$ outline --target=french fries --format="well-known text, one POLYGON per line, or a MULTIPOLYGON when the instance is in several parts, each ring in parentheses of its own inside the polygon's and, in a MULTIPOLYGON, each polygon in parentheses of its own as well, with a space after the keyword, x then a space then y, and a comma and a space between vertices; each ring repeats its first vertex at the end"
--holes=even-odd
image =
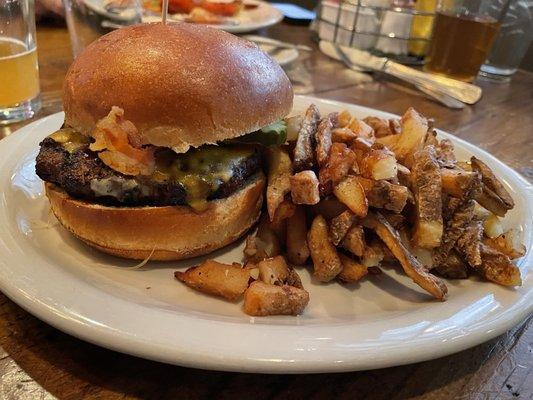
POLYGON ((435 158, 433 146, 428 146, 414 153, 413 159, 412 174, 413 188, 416 210, 416 217, 413 236, 413 245, 426 248, 434 248, 440 245, 443 232, 442 203, 442 190, 440 170, 439 166, 435 158))
POLYGON ((308 244, 314 268, 314 274, 317 279, 322 282, 328 282, 334 279, 339 274, 342 269, 342 264, 335 247, 331 242, 328 235, 328 226, 326 220, 320 215, 319 215, 314 219, 308 234, 308 244))
POLYGON ((307 241, 307 228, 305 211, 303 207, 297 207, 292 217, 288 220, 287 227, 287 239, 286 243, 287 251, 287 257, 290 262, 296 265, 303 265, 309 257, 310 253, 307 241))
POLYGON ((483 225, 481 221, 471 221, 465 228, 463 233, 458 239, 456 243, 456 247, 464 256, 470 266, 475 267, 480 265, 482 261, 481 257, 480 248, 481 241, 483 233, 483 225))
POLYGON ((275 256, 277 257, 268 258, 260 261, 255 265, 259 270, 259 279, 264 282, 270 284, 276 285, 280 285, 284 284, 287 280, 289 276, 289 270, 287 265, 283 256, 275 256))
POLYGON ((338 254, 341 260, 342 266, 342 270, 337 277, 341 281, 345 283, 351 283, 356 282, 360 280, 368 274, 368 267, 347 256, 343 254, 338 254))
MULTIPOLYGON (((514 206, 514 202, 512 198, 501 182, 498 179, 490 168, 484 163, 480 160, 475 157, 471 157, 471 163, 473 170, 477 171, 481 174, 484 187, 483 193, 485 189, 493 196, 499 198, 503 207, 506 211, 512 209, 514 206)), ((493 211, 495 214, 499 215, 499 214, 493 211)))
POLYGON ((396 185, 384 180, 376 181, 364 178, 360 176, 356 176, 356 178, 363 188, 369 207, 381 208, 398 213, 402 211, 406 204, 410 194, 407 187, 400 185, 396 185))
POLYGON ((327 161, 332 143, 332 131, 333 125, 329 117, 321 119, 315 135, 316 141, 316 160, 321 168, 327 161))
POLYGON ((293 166, 296 173, 307 169, 312 169, 315 163, 314 162, 315 135, 320 117, 320 114, 316 106, 312 103, 307 110, 303 119, 294 150, 294 162, 293 166))
POLYGON ((278 235, 271 227, 268 221, 268 217, 263 215, 260 220, 257 231, 255 235, 250 235, 247 237, 245 247, 243 251, 245 260, 247 262, 251 262, 255 263, 263 259, 278 256, 281 251, 280 241, 278 235))
POLYGON ((175 272, 175 278, 192 288, 207 294, 224 298, 228 300, 236 300, 244 293, 248 286, 249 281, 251 277, 249 269, 243 269, 240 264, 234 263, 231 265, 223 264, 213 260, 208 260, 199 265, 188 269, 184 272, 178 271, 175 272))
POLYGON ((407 167, 411 167, 414 154, 422 148, 428 129, 428 120, 422 116, 412 108, 409 108, 405 114, 402 117, 400 122, 401 126, 401 132, 395 144, 391 149, 395 154, 397 159, 404 165, 407 167))
POLYGON ((350 129, 346 127, 342 128, 338 128, 333 130, 332 133, 332 141, 338 143, 342 143, 351 144, 357 137, 357 135, 350 129))
POLYGON ((379 267, 381 263, 384 259, 384 254, 381 245, 374 241, 365 247, 361 260, 362 264, 368 268, 371 267, 379 267))
POLYGON ((275 147, 267 149, 267 157, 269 169, 268 176, 267 194, 266 195, 268 213, 271 220, 272 220, 278 207, 283 201, 286 194, 290 192, 291 187, 290 183, 290 179, 292 172, 292 163, 287 150, 283 147, 275 147))
POLYGON ((291 193, 292 199, 295 204, 304 204, 311 205, 316 204, 320 201, 319 182, 315 172, 311 170, 305 170, 296 174, 290 178, 291 193))
POLYGON ((443 281, 429 273, 425 267, 410 253, 402 242, 398 233, 387 221, 380 213, 369 214, 365 221, 377 234, 393 254, 399 261, 407 275, 417 284, 436 298, 440 300, 444 300, 447 293, 447 288, 443 281))
POLYGON ((320 191, 322 196, 328 195, 336 184, 346 177, 355 162, 355 153, 342 143, 333 143, 330 150, 329 157, 325 165, 320 169, 319 173, 320 191))
POLYGON ((392 130, 389 121, 378 117, 369 116, 363 119, 364 122, 373 129, 376 138, 382 138, 382 137, 395 134, 396 132, 392 130))
POLYGON ((443 168, 440 170, 442 189, 443 192, 455 197, 459 198, 463 198, 467 195, 469 190, 473 183, 475 177, 475 173, 470 171, 465 171, 461 169, 455 169, 443 168))
POLYGON ((377 150, 373 149, 366 153, 358 163, 360 172, 363 177, 370 178, 376 180, 383 180, 397 178, 397 163, 394 154, 385 149, 381 149, 377 150))
POLYGON ((309 208, 315 217, 317 215, 321 215, 328 221, 332 219, 341 213, 348 209, 343 203, 341 203, 335 196, 328 196, 315 205, 309 208))
POLYGON ((519 258, 525 255, 526 249, 524 245, 520 241, 519 234, 516 229, 512 229, 503 233, 496 237, 490 238, 484 238, 483 243, 489 247, 500 252, 504 254, 512 260, 519 258))
POLYGON ((374 131, 372 127, 371 127, 363 121, 353 117, 348 126, 351 131, 354 132, 357 137, 361 137, 373 141, 375 140, 374 131))
POLYGON ((486 279, 505 286, 518 286, 522 284, 520 272, 516 265, 513 264, 506 255, 482 243, 480 248, 482 260, 482 263, 475 269, 486 279))
POLYGON ((352 212, 347 210, 337 216, 331 220, 330 229, 330 237, 332 242, 336 247, 343 240, 349 230, 356 219, 356 216, 352 212))
POLYGON ((347 250, 355 256, 362 257, 365 251, 366 245, 364 231, 362 226, 358 225, 352 225, 348 232, 346 234, 342 242, 342 247, 347 250))
POLYGON ((368 202, 363 188, 355 176, 348 176, 336 186, 333 191, 338 200, 345 204, 357 217, 365 217, 368 211, 368 202))
POLYGON ((463 261, 461 256, 453 249, 448 255, 448 256, 444 263, 442 263, 434 269, 439 275, 446 278, 455 279, 464 279, 468 277, 468 266, 463 261))
POLYGON ((246 291, 244 295, 244 312, 249 315, 254 316, 283 315, 298 315, 302 313, 309 301, 309 293, 303 289, 287 285, 278 286, 258 281, 254 281, 246 291))

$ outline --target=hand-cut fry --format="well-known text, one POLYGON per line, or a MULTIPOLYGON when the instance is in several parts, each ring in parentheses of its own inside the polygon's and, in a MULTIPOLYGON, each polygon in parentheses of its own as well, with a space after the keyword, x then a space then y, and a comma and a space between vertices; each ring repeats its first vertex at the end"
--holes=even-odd
POLYGON ((335 142, 345 143, 349 145, 350 144, 357 138, 357 135, 350 129, 346 127, 342 128, 338 128, 333 130, 332 133, 332 141, 335 142))
POLYGON ((361 260, 362 264, 367 267, 379 267, 384 258, 384 254, 381 245, 377 241, 373 241, 365 247, 361 260))
POLYGON ((442 183, 442 188, 443 192, 458 198, 464 198, 467 194, 471 187, 475 178, 476 173, 469 171, 465 171, 461 169, 455 169, 443 168, 440 170, 442 183))
POLYGON ((316 132, 320 115, 318 108, 312 103, 307 110, 303 119, 294 150, 294 171, 297 172, 308 169, 312 169, 314 165, 315 132, 316 132))
POLYGON ((490 214, 490 215, 484 222, 484 233, 487 237, 491 238, 495 238, 503 234, 503 226, 500 220, 496 215, 492 214, 490 214))
POLYGON ((310 256, 309 248, 307 242, 307 234, 306 217, 304 208, 300 206, 301 207, 297 207, 292 217, 288 220, 287 227, 287 239, 286 243, 287 251, 287 257, 290 262, 297 265, 303 265, 310 256))
POLYGON ((363 256, 366 246, 364 231, 361 225, 352 225, 350 229, 345 236, 342 242, 342 247, 350 252, 356 256, 361 257, 363 256))
POLYGON ((400 120, 395 118, 392 118, 388 120, 390 130, 393 135, 396 135, 401 133, 401 127, 400 120))
POLYGON ((517 266, 512 263, 506 255, 482 243, 481 246, 481 251, 482 263, 474 269, 486 279, 506 286, 518 286, 522 284, 520 272, 517 266))
POLYGON ((410 107, 401 119, 401 132, 397 141, 391 149, 395 154, 398 161, 409 168, 412 164, 412 160, 413 156, 418 150, 422 148, 428 129, 428 124, 427 119, 422 116, 410 107))
POLYGON ((330 194, 333 187, 335 185, 343 179, 349 172, 355 162, 355 153, 342 143, 333 143, 331 147, 329 157, 327 163, 319 170, 320 191, 323 196, 330 194))
POLYGON ((331 220, 330 227, 330 237, 332 242, 336 247, 343 240, 349 230, 356 219, 356 217, 351 211, 350 212, 348 209, 331 220))
POLYGON ((412 169, 413 192, 415 200, 416 214, 413 236, 413 245, 426 248, 434 248, 440 245, 443 232, 442 205, 442 191, 440 170, 439 166, 434 157, 434 147, 428 146, 414 153, 412 169))
POLYGON ((372 127, 371 127, 362 120, 356 118, 352 118, 348 126, 356 135, 356 136, 371 140, 373 143, 375 139, 374 131, 372 127))
POLYGON ((363 119, 364 122, 372 128, 376 137, 379 138, 390 135, 396 133, 392 131, 390 124, 388 120, 377 117, 370 116, 363 119))
POLYGON ((498 196, 497 194, 487 187, 488 186, 483 185, 482 192, 478 193, 475 199, 479 204, 488 210, 500 217, 504 217, 509 209, 509 205, 506 204, 503 199, 498 196))
POLYGON ((496 216, 476 202, 475 205, 474 211, 474 215, 475 219, 482 221, 486 221, 489 217, 493 216, 497 218, 496 216))
POLYGON ((315 136, 316 144, 316 159, 320 167, 324 165, 328 159, 329 153, 332 143, 332 129, 333 125, 329 117, 327 117, 320 120, 315 136))
POLYGON ((362 176, 376 180, 387 179, 392 179, 397 177, 397 162, 393 153, 385 149, 378 150, 372 149, 359 160, 358 161, 358 165, 362 176))
POLYGON ((319 181, 314 171, 310 170, 305 170, 293 175, 290 180, 292 201, 296 204, 304 204, 311 205, 316 204, 320 201, 319 186, 319 181))
POLYGON ((342 265, 338 254, 334 246, 330 241, 328 233, 328 226, 326 221, 323 216, 318 215, 314 220, 308 234, 308 244, 314 267, 314 275, 319 281, 326 282, 330 281, 336 277, 342 269, 342 265))
POLYGON ((347 176, 345 179, 335 186, 334 191, 335 196, 343 203, 358 217, 365 217, 368 211, 368 202, 363 188, 355 176, 347 176))
POLYGON ((291 142, 295 142, 298 138, 298 134, 302 126, 303 117, 300 115, 295 115, 297 116, 292 116, 284 119, 287 127, 287 141, 291 142))
POLYGON ((371 228, 374 229, 377 234, 399 261, 407 275, 416 283, 439 300, 444 300, 447 293, 447 288, 443 281, 428 272, 426 268, 409 252, 403 243, 398 233, 387 221, 381 214, 377 213, 368 215, 364 222, 371 228))
POLYGON ((256 266, 259 270, 259 279, 264 282, 269 284, 280 285, 284 284, 287 280, 289 276, 289 269, 287 265, 283 256, 279 255, 278 256, 262 260, 257 263, 256 266))
POLYGON ((292 171, 292 163, 286 148, 280 147, 272 147, 267 150, 267 155, 269 170, 268 175, 267 196, 267 207, 270 218, 272 220, 278 207, 283 201, 285 196, 290 190, 290 179, 292 171))
POLYGON ((385 146, 390 149, 394 148, 395 144, 399 141, 400 135, 395 134, 393 135, 384 136, 376 138, 376 142, 381 144, 385 146))
POLYGON ((448 255, 447 259, 440 265, 433 269, 438 273, 438 274, 446 278, 455 279, 466 279, 468 276, 468 267, 462 260, 458 253, 453 249, 448 255))
POLYGON ((304 289, 300 278, 298 274, 295 269, 289 266, 289 275, 285 283, 286 285, 301 289, 304 289))
POLYGON ((254 281, 246 291, 244 295, 244 312, 249 315, 254 316, 283 315, 298 315, 302 313, 309 301, 309 293, 303 289, 298 288, 286 285, 280 286, 272 285, 259 281, 254 281))
POLYGON ((322 215, 328 221, 332 219, 347 209, 346 205, 340 202, 336 197, 332 196, 328 196, 315 205, 310 208, 314 216, 318 215, 322 215))
POLYGON ((512 198, 509 193, 498 179, 490 168, 484 163, 480 160, 475 157, 471 157, 471 164, 473 169, 481 174, 483 183, 486 188, 493 192, 496 196, 500 198, 503 204, 508 211, 514 207, 514 202, 512 198))
POLYGON ((463 233, 458 239, 456 243, 456 247, 464 256, 470 266, 474 267, 480 265, 482 261, 480 251, 480 246, 483 233, 483 225, 481 221, 471 221, 465 228, 463 233))
POLYGON ((351 114, 346 110, 342 110, 338 115, 338 123, 340 128, 342 128, 347 127, 350 122, 352 118, 351 114))
POLYGON ((368 267, 347 256, 343 254, 339 254, 343 267, 342 270, 337 277, 340 281, 347 283, 351 283, 356 282, 360 280, 368 274, 368 267))
POLYGON ((246 244, 243 252, 245 257, 246 262, 251 262, 255 263, 263 259, 279 255, 281 250, 280 243, 278 236, 271 228, 266 216, 262 216, 259 223, 257 231, 255 235, 249 235, 246 240, 246 244))
POLYGON ((494 238, 484 238, 483 241, 484 244, 508 256, 512 260, 524 256, 526 252, 526 249, 524 245, 520 240, 519 233, 516 229, 511 229, 494 238))
POLYGON ((396 185, 384 180, 376 181, 358 176, 356 178, 363 188, 370 207, 383 208, 394 212, 399 213, 403 210, 409 197, 409 191, 407 187, 400 185, 396 185))
POLYGON ((459 201, 459 203, 452 214, 447 220, 443 236, 441 242, 441 246, 435 249, 434 260, 435 267, 444 262, 448 257, 449 253, 455 245, 458 239, 464 232, 464 230, 473 218, 474 206, 474 200, 469 200, 464 202, 459 201))
POLYGON ((175 277, 188 286, 201 292, 212 295, 222 297, 229 300, 236 300, 242 295, 248 286, 249 281, 251 277, 249 269, 243 269, 240 264, 234 263, 231 265, 223 264, 213 260, 207 260, 198 266, 192 267, 183 272, 179 271, 175 271, 175 277))
POLYGON ((457 162, 455 156, 453 143, 448 139, 442 139, 435 148, 436 150, 436 155, 437 161, 441 167, 445 167, 452 168, 456 166, 457 162))

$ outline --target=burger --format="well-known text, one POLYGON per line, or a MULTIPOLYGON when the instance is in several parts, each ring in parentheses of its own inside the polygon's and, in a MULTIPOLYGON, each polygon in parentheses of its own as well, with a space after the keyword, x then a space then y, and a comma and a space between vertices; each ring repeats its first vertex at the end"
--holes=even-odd
POLYGON ((75 236, 91 246, 104 252, 131 259, 177 260, 205 254, 229 244, 243 235, 257 220, 261 211, 265 182, 262 166, 262 146, 285 142, 283 118, 292 108, 293 93, 289 80, 279 65, 254 44, 222 31, 200 25, 155 23, 131 26, 109 33, 90 45, 73 63, 67 73, 63 87, 64 125, 41 142, 35 171, 45 182, 46 193, 53 212, 61 224, 75 236))

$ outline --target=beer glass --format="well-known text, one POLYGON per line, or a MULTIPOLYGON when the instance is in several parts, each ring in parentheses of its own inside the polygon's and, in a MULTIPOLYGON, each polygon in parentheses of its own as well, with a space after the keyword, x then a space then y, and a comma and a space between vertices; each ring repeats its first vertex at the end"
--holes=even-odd
POLYGON ((0 124, 5 124, 31 118, 40 107, 39 88, 39 76, 35 35, 35 23, 34 0, 0 0, 0 124))

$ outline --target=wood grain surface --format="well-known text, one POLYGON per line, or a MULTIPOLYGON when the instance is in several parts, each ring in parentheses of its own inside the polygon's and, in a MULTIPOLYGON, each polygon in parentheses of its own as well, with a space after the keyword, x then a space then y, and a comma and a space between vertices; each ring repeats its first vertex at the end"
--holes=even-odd
MULTIPOLYGON (((91 345, 63 333, 38 320, 0 294, 0 399, 79 399, 84 398, 107 399, 195 399, 199 398, 242 399, 396 399, 533 399, 533 330, 531 317, 500 337, 466 351, 436 360, 406 366, 363 372, 311 375, 258 375, 204 371, 170 366, 121 354, 91 345)), ((484 95, 480 103, 460 111, 447 109, 431 101, 413 89, 385 77, 355 73, 316 51, 302 54, 287 70, 297 93, 350 102, 372 107, 395 113, 402 113, 409 105, 435 119, 437 127, 450 131, 488 151, 533 181, 533 74, 519 71, 510 83, 501 84, 483 81, 476 82, 483 87, 484 95)), ((38 46, 43 107, 36 118, 60 111, 62 80, 71 60, 68 33, 64 25, 48 25, 38 27, 38 46)), ((316 47, 306 27, 282 24, 259 33, 272 37, 316 47)), ((0 138, 11 133, 27 122, 0 128, 0 138)))

